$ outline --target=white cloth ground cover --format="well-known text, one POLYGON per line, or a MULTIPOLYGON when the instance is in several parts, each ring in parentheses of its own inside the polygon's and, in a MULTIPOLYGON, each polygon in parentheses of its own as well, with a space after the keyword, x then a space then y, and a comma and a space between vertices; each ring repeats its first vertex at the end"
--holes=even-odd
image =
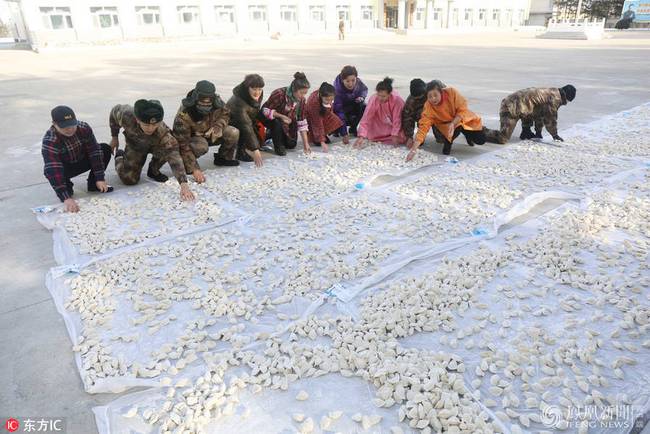
POLYGON ((629 407, 641 414, 650 407, 650 379, 644 369, 650 362, 650 313, 648 264, 650 205, 649 174, 585 201, 580 206, 570 205, 478 245, 469 245, 446 256, 415 261, 345 305, 338 303, 338 312, 328 303, 294 323, 286 333, 267 339, 264 348, 206 354, 207 370, 167 387, 121 398, 108 406, 95 409, 101 432, 184 432, 243 432, 355 432, 369 430, 376 432, 543 432, 558 431, 602 433, 630 429, 632 412, 608 419, 606 409, 629 407), (372 393, 362 385, 373 384, 372 393))
MULTIPOLYGON (((518 431, 471 393, 473 379, 466 378, 471 355, 454 356, 454 350, 434 354, 424 343, 415 349, 391 341, 390 334, 377 333, 366 326, 369 318, 389 317, 390 307, 359 317, 358 303, 388 277, 392 279, 406 272, 411 258, 468 249, 468 259, 444 265, 449 274, 422 279, 448 289, 444 293, 453 296, 439 322, 455 330, 453 313, 473 308, 469 302, 482 293, 487 277, 500 271, 502 258, 510 259, 502 250, 475 252, 476 241, 497 236, 497 228, 547 195, 544 185, 556 185, 556 180, 569 170, 571 190, 579 195, 600 186, 599 195, 635 191, 642 198, 644 191, 644 180, 626 186, 622 177, 602 187, 602 178, 641 165, 630 160, 612 161, 603 157, 577 170, 556 164, 551 170, 533 172, 555 181, 550 184, 538 184, 530 175, 523 178, 529 183, 509 185, 524 172, 498 177, 487 161, 500 162, 503 158, 489 155, 476 160, 484 165, 465 163, 432 168, 450 176, 422 181, 443 193, 432 197, 418 181, 427 175, 406 179, 379 189, 369 188, 354 193, 344 188, 312 200, 295 190, 293 202, 265 204, 261 195, 259 213, 218 228, 180 237, 161 237, 147 246, 131 246, 88 264, 77 277, 62 273, 70 268, 53 269, 48 278, 48 286, 67 325, 77 353, 77 362, 88 391, 116 391, 137 385, 162 385, 164 388, 127 396, 97 411, 100 432, 152 432, 185 425, 210 432, 281 432, 284 428, 309 432, 311 417, 316 426, 349 432, 360 426, 352 419, 326 416, 325 410, 359 408, 361 426, 386 429, 396 423, 402 414, 422 432, 444 427, 472 432, 480 427, 484 431, 518 431), (305 387, 320 397, 329 397, 323 404, 305 405, 306 416, 299 426, 291 421, 290 410, 297 402, 283 390, 305 387), (250 409, 283 411, 283 417, 258 414, 248 418, 248 426, 239 417, 223 418, 221 415, 237 414, 244 417, 239 401, 245 400, 250 409), (383 390, 379 396, 383 402, 358 402, 371 392, 357 376, 383 390), (396 397, 386 397, 388 385, 398 378, 409 378, 396 397), (461 236, 473 228, 494 224, 493 230, 479 236, 461 236), (396 403, 404 390, 405 407, 398 413, 396 403), (330 389, 341 387, 349 396, 337 397, 330 389), (464 276, 478 270, 483 277, 468 280, 464 276)), ((341 177, 332 184, 348 185, 355 175, 348 167, 336 168, 336 149, 331 154, 280 162, 309 178, 307 190, 317 192, 314 180, 324 166, 330 175, 341 177)), ((551 151, 562 148, 536 143, 529 151, 518 155, 552 166, 551 151)), ((634 215, 627 230, 640 228, 645 202, 637 202, 611 215, 634 215)), ((571 161, 580 161, 569 149, 559 152, 571 161)), ((206 192, 214 197, 226 197, 225 191, 216 189, 206 192)), ((252 172, 263 184, 264 169, 252 172)), ((429 315, 426 308, 407 320, 429 315)), ((423 298, 416 293, 405 298, 415 302, 423 298)), ((380 148, 368 148, 373 159, 380 148)), ((388 172, 404 168, 396 162, 388 172)), ((507 155, 509 146, 496 153, 507 155)), ((647 276, 647 267, 637 272, 647 276)))
POLYGON ((566 145, 572 149, 587 153, 621 158, 642 159, 648 160, 650 156, 650 144, 647 137, 650 121, 650 102, 637 107, 605 117, 601 121, 575 125, 568 129, 565 136, 567 141, 566 145), (608 140, 611 135, 615 136, 617 140, 608 140), (603 129, 603 123, 607 125, 603 129))

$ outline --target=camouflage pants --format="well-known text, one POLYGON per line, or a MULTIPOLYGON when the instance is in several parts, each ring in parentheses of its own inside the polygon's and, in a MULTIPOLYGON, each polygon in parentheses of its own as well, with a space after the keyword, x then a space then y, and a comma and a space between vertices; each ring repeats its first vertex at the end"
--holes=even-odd
POLYGON ((512 116, 509 112, 502 112, 500 114, 500 130, 486 130, 486 138, 488 142, 503 144, 507 143, 511 137, 516 127, 517 123, 522 120, 522 130, 530 130, 534 123, 536 131, 540 132, 544 125, 543 120, 530 117, 521 118, 512 116))
POLYGON ((167 162, 166 157, 163 153, 156 152, 149 149, 145 150, 141 149, 136 149, 127 142, 125 148, 125 153, 123 158, 115 158, 115 168, 118 175, 123 184, 128 185, 134 185, 138 183, 140 179, 142 169, 146 161, 148 155, 152 153, 152 159, 149 166, 154 173, 159 173, 161 167, 167 162))
POLYGON ((199 136, 192 137, 189 144, 192 151, 197 159, 208 152, 209 146, 219 146, 217 156, 226 160, 234 160, 239 138, 239 130, 231 125, 224 128, 222 136, 218 138, 215 142, 209 142, 206 138, 199 136))

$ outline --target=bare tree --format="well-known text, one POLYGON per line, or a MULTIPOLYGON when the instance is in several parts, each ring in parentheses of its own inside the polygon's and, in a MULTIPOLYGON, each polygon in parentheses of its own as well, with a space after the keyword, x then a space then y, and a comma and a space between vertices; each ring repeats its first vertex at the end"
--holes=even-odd
POLYGON ((10 37, 11 35, 11 33, 9 28, 0 18, 0 37, 10 37))

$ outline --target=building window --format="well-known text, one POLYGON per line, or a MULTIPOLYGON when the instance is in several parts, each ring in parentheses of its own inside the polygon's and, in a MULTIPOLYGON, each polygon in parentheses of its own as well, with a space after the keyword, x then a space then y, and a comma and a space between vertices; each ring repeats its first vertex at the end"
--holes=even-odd
POLYGON ((281 20, 287 22, 296 22, 297 20, 297 7, 294 5, 281 5, 280 8, 281 20))
POLYGON ((361 8, 361 19, 367 21, 372 21, 373 19, 373 7, 370 5, 362 5, 361 8))
POLYGON ((199 21, 199 10, 198 6, 177 6, 177 13, 178 19, 180 24, 190 24, 195 23, 199 21))
POLYGON ((479 19, 480 21, 484 21, 486 17, 487 10, 485 9, 479 9, 479 19))
POLYGON ((440 8, 435 8, 433 11, 433 19, 434 21, 438 21, 441 19, 442 13, 442 9, 440 8))
POLYGON ((416 21, 420 21, 424 20, 425 16, 425 9, 420 7, 418 7, 417 9, 416 7, 415 19, 416 21))
POLYGON ((267 11, 266 6, 262 5, 249 5, 249 20, 257 22, 267 22, 267 11))
POLYGON ((493 21, 497 21, 499 19, 500 11, 499 9, 493 9, 492 12, 492 19, 493 21))
POLYGON ((224 24, 231 23, 235 23, 235 16, 234 5, 215 5, 215 10, 216 22, 224 24))
POLYGON ((464 20, 466 21, 470 21, 472 17, 473 11, 473 9, 465 9, 465 13, 464 20))
POLYGON ((160 23, 160 8, 157 6, 136 6, 135 9, 136 12, 138 25, 154 25, 160 23))
POLYGON ((65 29, 69 29, 73 27, 70 9, 69 7, 41 7, 40 10, 45 28, 54 30, 65 29))
POLYGON ((347 5, 337 5, 336 9, 337 11, 337 15, 339 20, 349 21, 349 6, 347 5))
POLYGON ((93 23, 95 27, 104 28, 116 27, 119 26, 119 19, 118 14, 117 7, 90 7, 90 11, 93 16, 93 23))
POLYGON ((310 13, 310 17, 312 21, 314 21, 321 22, 325 20, 325 15, 324 6, 315 5, 311 5, 309 9, 310 13))

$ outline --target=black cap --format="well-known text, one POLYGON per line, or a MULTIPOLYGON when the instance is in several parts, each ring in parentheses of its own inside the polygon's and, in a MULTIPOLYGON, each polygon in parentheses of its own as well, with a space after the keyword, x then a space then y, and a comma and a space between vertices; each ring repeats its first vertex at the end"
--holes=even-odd
POLYGON ((560 89, 563 90, 567 100, 570 102, 573 101, 576 95, 576 88, 572 85, 568 84, 560 89))
POLYGON ((213 101, 213 106, 218 108, 219 104, 216 92, 216 86, 211 82, 206 80, 202 80, 197 82, 195 88, 189 92, 188 91, 187 97, 182 100, 182 105, 185 107, 190 107, 195 106, 199 99, 204 98, 211 98, 213 101))
POLYGON ((216 89, 214 84, 207 80, 203 80, 196 83, 195 89, 197 94, 199 98, 202 97, 209 97, 214 98, 216 93, 216 89))
POLYGON ((51 114, 52 120, 58 127, 62 128, 66 128, 78 125, 78 122, 75 115, 74 111, 70 107, 66 106, 57 106, 51 110, 51 114))
POLYGON ((162 121, 164 117, 164 112, 163 108, 161 104, 158 100, 150 100, 140 99, 135 102, 134 107, 134 113, 137 118, 142 122, 150 124, 154 124, 162 121))

